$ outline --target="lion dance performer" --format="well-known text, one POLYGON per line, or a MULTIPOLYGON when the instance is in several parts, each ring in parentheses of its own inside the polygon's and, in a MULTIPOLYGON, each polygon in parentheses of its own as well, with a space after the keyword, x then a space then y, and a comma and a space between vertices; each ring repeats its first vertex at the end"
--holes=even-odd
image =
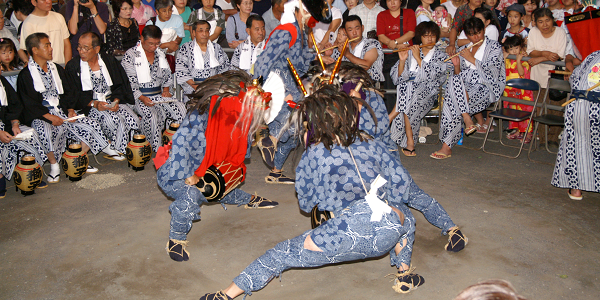
MULTIPOLYGON (((264 118, 264 111, 270 98, 269 94, 262 91, 244 71, 238 70, 223 73, 212 77, 201 83, 193 94, 189 95, 191 99, 187 104, 188 112, 180 127, 174 135, 171 143, 159 149, 155 163, 158 169, 157 174, 158 184, 167 196, 176 199, 169 207, 172 214, 167 252, 174 261, 189 261, 189 254, 185 248, 187 244, 187 235, 191 228, 192 221, 199 220, 200 205, 208 202, 207 197, 195 186, 200 182, 205 183, 205 175, 216 166, 228 166, 228 170, 237 170, 236 184, 242 183, 245 172, 244 161, 248 146, 248 136, 254 133, 264 118)), ((256 195, 251 195, 239 189, 233 189, 219 200, 221 204, 230 204, 245 205, 245 208, 273 208, 279 204, 256 195)))

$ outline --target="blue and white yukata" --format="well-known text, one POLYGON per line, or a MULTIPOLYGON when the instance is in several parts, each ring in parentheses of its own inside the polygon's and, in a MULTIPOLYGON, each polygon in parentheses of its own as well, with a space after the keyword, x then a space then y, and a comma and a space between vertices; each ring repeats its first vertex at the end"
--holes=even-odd
POLYGON ((121 63, 129 79, 135 100, 135 111, 142 117, 141 128, 142 132, 150 143, 154 152, 162 145, 161 135, 163 126, 169 126, 172 122, 181 123, 185 115, 186 110, 184 102, 179 101, 164 103, 157 103, 151 107, 145 105, 139 98, 143 95, 148 97, 154 102, 175 99, 162 97, 163 88, 168 87, 172 95, 174 95, 173 84, 173 77, 164 53, 158 47, 155 51, 154 60, 152 64, 149 63, 139 41, 137 46, 129 49, 123 57, 121 63), (144 59, 149 66, 146 70, 142 65, 144 59))
MULTIPOLYGON (((467 113, 471 116, 483 111, 491 104, 498 101, 504 89, 506 83, 505 64, 503 57, 502 46, 496 41, 486 38, 475 55, 476 65, 473 65, 462 57, 460 57, 460 73, 456 75, 452 72, 445 92, 440 133, 440 140, 451 148, 458 142, 461 136, 462 121, 463 121, 462 113, 467 113)), ((457 53, 470 46, 472 42, 457 49, 457 53)))
MULTIPOLYGON (((594 192, 600 192, 600 100, 600 88, 596 88, 591 92, 595 92, 596 102, 579 98, 566 106, 565 117, 565 126, 557 157, 551 184, 555 187, 576 189, 594 192)), ((590 54, 573 72, 570 78, 572 92, 579 91, 585 91, 600 81, 600 50, 590 54)))
POLYGON ((197 84, 212 76, 228 71, 230 67, 228 58, 219 44, 213 43, 209 40, 207 43, 207 51, 203 53, 195 39, 182 45, 177 55, 176 62, 176 69, 175 73, 178 84, 181 85, 183 93, 183 102, 189 101, 188 95, 195 91, 186 81, 192 80, 197 84))
MULTIPOLYGON (((378 82, 386 81, 385 80, 382 70, 383 70, 383 50, 380 43, 376 39, 363 38, 357 45, 354 49, 349 43, 348 46, 348 50, 355 56, 359 58, 363 59, 366 53, 370 50, 375 48, 377 52, 378 57, 375 61, 367 71, 371 77, 373 81, 378 82)), ((331 57, 337 60, 340 55, 340 51, 337 48, 333 50, 331 57)), ((342 57, 342 61, 349 61, 346 57, 342 57)))
POLYGON ((249 36, 244 42, 239 44, 236 48, 231 59, 231 66, 239 68, 247 72, 248 74, 253 75, 250 71, 253 71, 253 66, 264 49, 265 41, 262 41, 256 45, 254 45, 249 36))
MULTIPOLYGON (((301 93, 288 65, 287 59, 288 57, 301 77, 307 71, 311 61, 315 58, 316 54, 310 51, 307 43, 299 27, 297 22, 292 23, 297 31, 297 37, 295 43, 290 46, 293 37, 289 31, 282 29, 277 29, 273 31, 265 47, 265 49, 258 57, 254 67, 254 79, 262 76, 265 81, 271 72, 280 76, 284 84, 286 96, 291 95, 294 101, 298 103, 304 99, 303 93, 301 93)), ((274 158, 275 168, 281 170, 289 154, 296 146, 296 141, 294 138, 290 139, 294 133, 294 129, 290 128, 287 132, 281 132, 282 127, 286 124, 292 109, 288 105, 284 103, 275 120, 268 124, 270 135, 278 139, 277 146, 277 150, 274 158)))
MULTIPOLYGON (((206 141, 205 132, 208 121, 208 113, 199 115, 197 111, 193 111, 185 118, 177 131, 173 136, 169 158, 157 171, 157 183, 167 196, 176 199, 169 207, 171 214, 169 239, 186 240, 193 221, 200 219, 200 205, 208 202, 202 193, 197 187, 186 184, 185 179, 192 176, 203 161, 206 149, 206 141)), ((243 205, 249 203, 252 197, 250 194, 236 188, 225 196, 219 203, 224 204, 232 204, 243 205)))
POLYGON ((73 99, 70 99, 69 90, 63 90, 63 82, 67 82, 64 69, 59 65, 48 61, 48 72, 44 72, 42 68, 32 59, 27 67, 20 72, 17 83, 23 106, 23 124, 30 125, 37 133, 44 149, 45 153, 54 152, 55 158, 59 162, 66 148, 67 139, 83 142, 89 146, 91 151, 95 155, 110 145, 99 124, 94 120, 88 117, 81 118, 73 122, 65 122, 59 126, 54 126, 42 116, 47 113, 64 119, 68 118, 65 110, 72 109, 73 99), (36 79, 32 77, 32 71, 36 79))
POLYGON ((314 267, 341 262, 358 260, 390 254, 392 266, 400 267, 402 263, 410 265, 412 249, 412 240, 396 255, 394 247, 414 232, 415 227, 414 218, 401 199, 409 185, 409 176, 391 155, 388 151, 386 145, 376 139, 366 142, 356 142, 348 148, 334 145, 330 151, 322 144, 312 145, 304 152, 296 171, 296 187, 300 209, 309 213, 316 204, 320 210, 332 211, 335 217, 326 221, 316 228, 305 232, 299 236, 279 243, 249 265, 233 282, 247 294, 261 289, 273 278, 289 268, 299 268, 314 267), (371 183, 379 174, 388 181, 377 193, 392 206, 397 208, 405 214, 403 220, 392 210, 383 214, 380 221, 371 221, 372 210, 365 200, 366 194, 365 187, 370 190, 371 183), (304 249, 304 242, 308 234, 322 252, 304 249), (358 166, 353 161, 349 149, 350 148, 358 166), (360 172, 365 186, 358 175, 357 168, 360 172))
POLYGON ((439 88, 447 80, 447 70, 453 70, 451 62, 443 63, 448 56, 443 49, 432 48, 425 56, 422 51, 419 52, 422 62, 420 67, 413 56, 412 49, 408 53, 408 58, 405 62, 404 69, 402 74, 398 74, 399 60, 391 70, 391 77, 393 82, 397 87, 397 98, 396 111, 400 113, 393 121, 391 127, 391 132, 392 138, 400 147, 405 148, 407 145, 407 139, 404 121, 404 114, 408 117, 413 134, 413 141, 418 139, 421 121, 426 114, 432 109, 436 99, 439 94, 439 88))

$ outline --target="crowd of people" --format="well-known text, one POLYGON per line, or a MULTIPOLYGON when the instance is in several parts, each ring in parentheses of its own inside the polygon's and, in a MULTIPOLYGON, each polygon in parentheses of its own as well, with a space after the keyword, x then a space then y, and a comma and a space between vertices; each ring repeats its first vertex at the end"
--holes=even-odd
MULTIPOLYGON (((461 136, 494 130, 484 111, 503 96, 532 100, 536 95, 504 86, 512 78, 533 79, 545 89, 552 66, 543 62, 564 60, 577 101, 567 106, 565 127, 552 184, 569 190, 570 199, 582 199, 581 190, 600 191, 597 155, 599 89, 593 85, 600 80, 600 59, 594 45, 577 48, 582 38, 569 33, 570 15, 595 7, 574 1, 492 0, 421 1, 327 0, 321 4, 331 8, 321 15, 295 1, 207 0, 192 4, 185 0, 113 0, 110 5, 94 0, 72 0, 57 8, 51 0, 13 0, 0 26, 0 68, 20 73, 0 78, 2 167, 0 174, 0 198, 6 191, 6 178, 10 179, 22 149, 32 154, 40 165, 48 162, 50 170, 40 188, 61 180, 59 163, 69 140, 81 143, 83 152, 104 153, 108 160, 125 161, 124 151, 132 132, 144 133, 154 151, 167 158, 160 163, 157 178, 160 188, 175 200, 170 207, 172 218, 167 248, 170 259, 187 262, 186 240, 193 221, 199 219, 200 206, 209 200, 195 187, 207 170, 226 154, 229 164, 245 170, 243 162, 254 139, 269 170, 266 183, 296 185, 301 210, 309 212, 316 207, 339 216, 300 236, 277 245, 243 271, 224 292, 207 295, 205 299, 226 299, 261 289, 274 277, 290 267, 311 267, 391 253, 391 264, 398 268, 395 290, 408 293, 425 281, 410 268, 415 221, 408 207, 421 211, 429 221, 448 235, 447 251, 461 251, 468 241, 438 202, 420 189, 400 162, 400 154, 414 158, 422 118, 435 106, 441 90, 444 98, 439 137, 443 146, 429 156, 434 159, 448 159, 461 136), (294 179, 283 173, 283 164, 300 141, 306 147, 294 179), (163 145, 162 130, 173 123, 181 124, 171 144, 163 145), (375 244, 372 237, 362 239, 376 228, 383 244, 375 244), (15 137, 31 128, 33 133, 27 141, 15 137), (377 197, 379 185, 389 198, 384 202, 377 197), (396 95, 379 93, 379 88, 396 89, 396 95), (360 241, 349 238, 350 232, 362 232, 360 241), (175 85, 181 85, 182 97, 175 97, 175 85), (222 138, 219 133, 232 136, 233 142, 222 138), (322 79, 338 71, 330 80, 322 79)), ((279 203, 235 188, 220 199, 221 203, 243 205, 247 208, 274 208, 279 203)), ((533 142, 530 125, 511 122, 507 138, 533 142)), ((532 106, 504 103, 509 108, 532 111, 532 106)), ((99 170, 88 165, 88 174, 99 170)))

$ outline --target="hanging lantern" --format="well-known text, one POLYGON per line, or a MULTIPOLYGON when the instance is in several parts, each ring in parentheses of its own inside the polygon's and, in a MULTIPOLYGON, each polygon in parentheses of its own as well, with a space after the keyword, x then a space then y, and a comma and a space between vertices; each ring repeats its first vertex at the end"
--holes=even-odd
POLYGON ((21 194, 25 195, 29 195, 34 194, 35 190, 39 185, 42 181, 42 169, 40 165, 35 161, 35 156, 27 155, 22 157, 21 161, 16 166, 13 175, 14 180, 17 190, 21 190, 21 194))
POLYGON ((87 154, 82 151, 82 145, 77 143, 72 143, 67 147, 67 151, 63 155, 61 161, 61 166, 67 177, 71 181, 77 181, 81 180, 83 176, 87 171, 89 160, 87 154))
POLYGON ((163 133, 162 138, 162 145, 166 145, 167 144, 171 141, 173 136, 178 129, 180 125, 180 124, 175 122, 176 120, 169 118, 168 117, 166 121, 165 119, 165 125, 166 129, 163 133), (174 120, 173 121, 167 128, 166 123, 168 119, 174 120))
POLYGON ((145 135, 141 134, 135 134, 132 140, 127 144, 126 151, 126 156, 128 161, 128 165, 132 167, 133 170, 138 171, 144 170, 144 166, 148 163, 151 158, 152 154, 152 149, 149 142, 146 139, 145 135))

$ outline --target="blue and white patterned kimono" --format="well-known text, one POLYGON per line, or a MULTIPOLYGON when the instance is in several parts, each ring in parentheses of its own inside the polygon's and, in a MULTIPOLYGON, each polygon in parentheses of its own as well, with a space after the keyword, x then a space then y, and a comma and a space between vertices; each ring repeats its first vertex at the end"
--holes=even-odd
POLYGON ((183 90, 183 98, 185 103, 189 100, 186 94, 191 94, 195 90, 186 82, 191 79, 197 83, 199 83, 210 77, 227 71, 230 67, 228 58, 219 44, 210 42, 207 46, 213 45, 215 58, 218 63, 218 66, 210 68, 210 55, 208 50, 202 54, 204 63, 203 69, 196 69, 195 66, 194 51, 193 51, 196 40, 191 41, 183 44, 177 54, 176 63, 176 69, 175 74, 177 79, 177 83, 180 84, 183 90))
MULTIPOLYGON (((171 217, 169 239, 186 240, 192 225, 192 221, 200 219, 200 205, 207 203, 206 199, 197 187, 185 184, 185 179, 192 176, 204 159, 206 148, 206 141, 205 132, 208 121, 208 113, 199 115, 197 111, 193 111, 185 118, 177 131, 173 136, 169 159, 157 170, 157 183, 167 196, 176 200, 170 205, 171 217)), ((251 195, 239 189, 234 189, 223 198, 219 203, 240 205, 247 204, 251 199, 251 195)))
MULTIPOLYGON (((595 192, 600 192, 600 103, 582 99, 578 99, 566 106, 565 117, 565 125, 551 183, 554 187, 569 188, 595 192)), ((595 85, 600 77, 600 50, 590 54, 579 67, 575 69, 570 78, 572 90, 585 91, 595 85)), ((592 92, 600 92, 600 88, 596 88, 592 92)))
MULTIPOLYGON (((385 81, 385 79, 382 71, 383 69, 383 50, 380 43, 374 39, 364 38, 358 45, 357 43, 357 48, 364 42, 361 53, 355 53, 354 51, 359 49, 353 49, 349 43, 348 50, 358 57, 363 59, 365 54, 371 49, 376 48, 378 57, 372 65, 367 71, 373 80, 377 82, 385 81)), ((337 60, 340 55, 340 50, 335 48, 331 57, 337 60)), ((349 61, 346 57, 342 57, 342 61, 349 61)))
MULTIPOLYGON (((485 40, 478 50, 476 56, 483 50, 483 60, 476 59, 476 64, 473 69, 471 64, 460 56, 460 73, 456 75, 451 75, 445 92, 440 133, 440 140, 452 148, 458 141, 461 135, 462 113, 466 113, 473 115, 485 110, 491 104, 498 101, 504 89, 506 83, 505 64, 502 51, 502 47, 497 41, 489 40, 486 36, 485 40)), ((458 49, 458 52, 472 44, 468 44, 458 49)))
POLYGON ((354 163, 347 147, 333 146, 331 151, 327 150, 323 144, 312 145, 304 152, 296 171, 296 187, 300 209, 309 213, 316 204, 320 210, 328 210, 333 212, 335 217, 325 222, 315 229, 306 231, 302 235, 280 243, 253 262, 238 276, 234 279, 234 283, 248 294, 262 288, 273 278, 289 268, 314 267, 340 262, 357 260, 380 256, 390 252, 392 265, 398 267, 403 263, 410 265, 413 240, 409 236, 414 236, 414 218, 403 202, 402 198, 410 183, 408 175, 398 163, 390 155, 385 144, 376 140, 365 142, 356 142, 350 146, 358 167, 354 163), (370 189, 371 183, 379 174, 388 181, 377 193, 390 205, 397 208, 404 213, 404 220, 400 220, 399 216, 394 211, 384 214, 380 221, 370 221, 372 211, 365 199, 366 193, 356 169, 359 169, 366 189, 370 189), (308 234, 322 252, 306 250, 303 245, 308 234), (394 250, 395 245, 408 238, 407 246, 397 256, 394 250))
POLYGON ((408 58, 405 62, 404 69, 402 74, 398 74, 399 60, 391 70, 391 77, 394 83, 397 87, 397 98, 396 111, 401 113, 393 120, 391 128, 392 139, 403 149, 407 146, 407 140, 403 114, 407 114, 413 134, 413 140, 417 141, 419 133, 421 120, 432 109, 439 92, 439 87, 446 81, 448 69, 453 70, 450 62, 444 63, 448 56, 443 49, 432 48, 426 57, 421 50, 420 55, 423 64, 419 67, 410 49, 408 53, 408 58))

